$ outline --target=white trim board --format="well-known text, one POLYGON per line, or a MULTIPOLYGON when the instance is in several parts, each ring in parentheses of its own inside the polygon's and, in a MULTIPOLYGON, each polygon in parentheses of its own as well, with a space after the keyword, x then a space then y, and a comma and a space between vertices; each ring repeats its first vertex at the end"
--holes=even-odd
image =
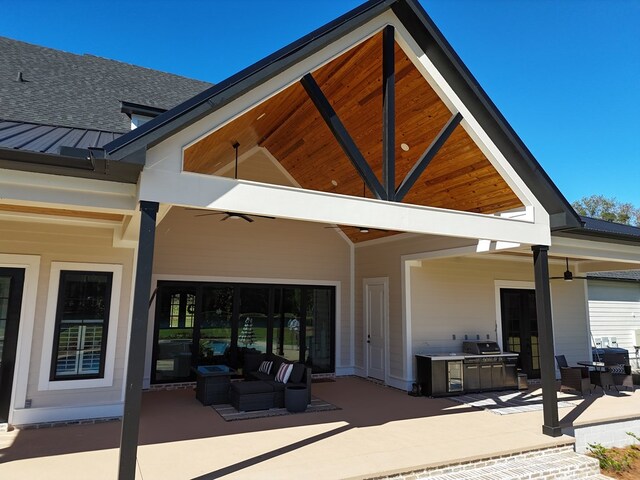
POLYGON ((38 290, 38 284, 40 269, 40 256, 34 255, 0 254, 0 266, 3 267, 24 269, 24 279, 16 354, 11 398, 9 408, 8 423, 15 423, 15 411, 25 405, 29 375, 33 333, 35 321, 35 312, 38 290))
POLYGON ((90 263, 52 262, 51 266, 43 339, 43 345, 41 357, 38 387, 38 391, 81 389, 112 386, 114 370, 122 282, 122 264, 104 264, 90 263), (112 280, 111 295, 107 333, 107 340, 104 363, 105 361, 103 378, 91 379, 63 380, 50 380, 50 376, 55 328, 60 280, 60 275, 62 270, 81 271, 112 272, 112 280))
POLYGON ((335 224, 354 225, 372 228, 437 235, 528 244, 548 245, 551 239, 548 225, 532 223, 518 218, 510 218, 385 201, 296 188, 192 173, 174 173, 153 169, 142 172, 140 199, 222 211, 235 211, 247 214, 272 216, 289 219, 335 224))

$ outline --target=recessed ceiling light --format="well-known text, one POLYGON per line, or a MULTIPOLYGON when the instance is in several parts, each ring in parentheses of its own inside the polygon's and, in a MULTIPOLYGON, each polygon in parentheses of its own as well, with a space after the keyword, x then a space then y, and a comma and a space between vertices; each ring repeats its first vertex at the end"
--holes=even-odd
POLYGON ((404 143, 400 143, 402 144, 400 146, 402 150, 406 152, 407 150, 408 152, 410 148, 408 144, 404 143))
POLYGON ((360 227, 359 230, 360 233, 369 233, 369 229, 365 227, 360 227))
POLYGON ((257 117, 257 120, 259 120, 266 116, 266 113, 263 113, 257 117))
POLYGON ((338 186, 338 182, 335 180, 331 180, 331 184, 335 187, 338 186))

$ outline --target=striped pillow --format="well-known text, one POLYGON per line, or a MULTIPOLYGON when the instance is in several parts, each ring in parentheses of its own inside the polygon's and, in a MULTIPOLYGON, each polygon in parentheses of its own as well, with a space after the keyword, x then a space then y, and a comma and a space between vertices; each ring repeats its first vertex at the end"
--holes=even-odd
POLYGON ((275 377, 275 381, 281 383, 286 384, 290 376, 293 369, 293 364, 287 363, 282 363, 275 377))
POLYGON ((272 361, 263 361, 260 366, 258 370, 258 371, 262 373, 269 374, 272 367, 273 363, 272 361))

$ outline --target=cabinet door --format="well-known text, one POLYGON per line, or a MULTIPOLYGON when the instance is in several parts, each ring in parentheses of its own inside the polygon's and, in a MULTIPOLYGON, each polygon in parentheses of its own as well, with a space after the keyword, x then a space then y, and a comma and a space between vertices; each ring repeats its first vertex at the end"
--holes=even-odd
POLYGON ((480 366, 480 389, 487 390, 492 388, 492 364, 485 364, 480 366))
POLYGON ((492 388, 497 389, 504 388, 504 364, 492 364, 492 388))
POLYGON ((475 364, 464 365, 464 391, 467 392, 476 391, 480 389, 480 380, 479 365, 475 364))

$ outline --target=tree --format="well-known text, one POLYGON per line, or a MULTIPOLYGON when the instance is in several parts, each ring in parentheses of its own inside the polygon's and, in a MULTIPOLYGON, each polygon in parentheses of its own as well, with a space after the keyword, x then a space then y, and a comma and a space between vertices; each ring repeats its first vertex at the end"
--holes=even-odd
POLYGON ((602 195, 593 195, 583 198, 572 203, 573 207, 579 215, 595 218, 618 223, 640 226, 640 209, 629 203, 623 203, 618 201, 614 198, 609 198, 602 195))

